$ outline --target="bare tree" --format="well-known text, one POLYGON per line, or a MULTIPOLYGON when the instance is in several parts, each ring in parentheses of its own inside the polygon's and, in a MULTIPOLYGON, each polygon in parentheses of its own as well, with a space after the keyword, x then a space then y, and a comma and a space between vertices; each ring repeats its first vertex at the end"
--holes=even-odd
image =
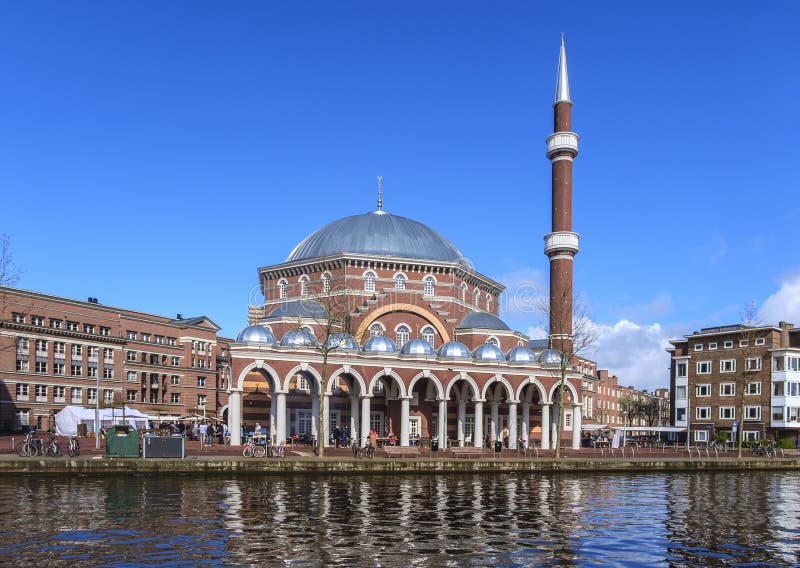
POLYGON ((10 240, 8 236, 4 234, 0 236, 0 286, 6 287, 15 285, 19 280, 20 272, 14 261, 11 251, 10 244, 10 240))
POLYGON ((565 289, 561 297, 556 300, 556 305, 551 306, 548 299, 543 299, 539 307, 540 311, 549 317, 547 332, 550 338, 550 358, 543 362, 546 368, 558 381, 559 406, 557 432, 554 445, 556 458, 560 458, 561 434, 564 428, 565 412, 564 413, 567 377, 573 373, 578 359, 589 352, 597 340, 597 332, 588 316, 585 304, 577 297, 571 297, 572 289, 565 289), (570 330, 570 334, 555 336, 551 330, 570 330))
POLYGON ((625 395, 619 399, 619 406, 624 418, 623 423, 623 427, 632 426, 634 419, 638 417, 641 411, 641 407, 637 398, 632 395, 625 395))
POLYGON ((736 433, 738 453, 738 458, 742 458, 742 453, 744 434, 745 404, 745 396, 755 375, 761 371, 763 364, 760 352, 755 345, 756 335, 756 330, 761 324, 758 314, 757 304, 753 301, 747 304, 742 308, 739 338, 739 346, 742 357, 741 365, 737 365, 735 390, 738 401, 739 426, 736 433))
POLYGON ((640 401, 641 412, 641 416, 646 422, 648 426, 653 427, 658 425, 660 417, 660 404, 658 398, 654 396, 649 396, 645 399, 640 401))
MULTIPOLYGON (((320 336, 315 338, 309 337, 308 345, 318 352, 321 357, 321 382, 317 391, 318 400, 317 433, 318 437, 317 444, 319 457, 324 457, 324 441, 322 437, 325 431, 324 425, 328 419, 324 404, 325 382, 328 376, 328 365, 330 354, 347 343, 349 336, 350 311, 348 297, 345 290, 331 288, 330 281, 322 279, 311 296, 324 308, 324 313, 311 312, 320 336)), ((302 328, 298 322, 298 327, 302 328)))

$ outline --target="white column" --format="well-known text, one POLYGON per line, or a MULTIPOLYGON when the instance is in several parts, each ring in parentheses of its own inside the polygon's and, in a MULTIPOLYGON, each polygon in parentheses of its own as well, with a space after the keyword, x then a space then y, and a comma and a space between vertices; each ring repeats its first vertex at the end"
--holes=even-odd
POLYGON ((555 402, 551 407, 551 442, 554 449, 556 446, 556 440, 559 440, 559 446, 560 448, 560 443, 562 420, 560 402, 555 402))
POLYGON ((329 425, 330 421, 329 414, 329 396, 326 392, 323 396, 323 423, 321 426, 321 442, 325 447, 329 447, 329 436, 330 438, 329 429, 329 425))
POLYGON ((270 435, 271 439, 275 440, 277 436, 277 396, 274 392, 272 398, 270 405, 269 428, 270 435))
POLYGON ((572 445, 573 449, 580 449, 581 437, 581 431, 582 417, 581 412, 582 408, 581 404, 577 403, 573 403, 573 420, 572 441, 572 445))
POLYGON ((499 402, 490 402, 491 412, 491 416, 489 429, 493 443, 495 441, 499 438, 498 424, 499 422, 499 402))
POLYGON ((312 394, 311 399, 311 430, 312 434, 319 444, 321 439, 320 434, 321 430, 319 426, 319 398, 317 394, 312 394))
POLYGON ((458 399, 457 416, 457 439, 459 448, 464 446, 464 428, 466 409, 466 402, 458 399))
POLYGON ((473 440, 474 447, 482 449, 484 440, 483 427, 483 400, 475 400, 475 410, 474 414, 475 422, 473 440))
POLYGON ((439 400, 439 418, 438 431, 439 445, 440 449, 446 449, 447 427, 447 400, 439 400))
POLYGON ((276 411, 277 415, 277 424, 275 437, 278 443, 285 442, 286 438, 286 392, 277 392, 277 407, 276 411))
POLYGON ((550 404, 542 404, 542 416, 541 439, 541 449, 550 449, 550 404))
POLYGON ((351 409, 350 432, 351 446, 353 441, 356 441, 358 446, 361 447, 360 434, 359 436, 361 422, 360 417, 360 406, 358 403, 358 396, 349 397, 351 409))
POLYGON ((241 446, 241 425, 242 411, 241 406, 242 392, 234 389, 230 394, 229 399, 228 424, 231 437, 231 445, 241 446))
POLYGON ((509 434, 508 445, 509 449, 517 449, 517 402, 510 402, 509 405, 508 419, 509 425, 508 423, 509 434))
POLYGON ((407 447, 409 446, 409 418, 410 396, 401 397, 401 418, 400 441, 400 446, 407 447))
POLYGON ((518 437, 521 437, 525 448, 528 448, 530 444, 529 440, 530 434, 530 403, 522 403, 522 416, 521 425, 522 431, 518 435, 518 437))
POLYGON ((361 439, 360 443, 363 447, 369 441, 370 427, 371 401, 371 395, 361 397, 361 439))

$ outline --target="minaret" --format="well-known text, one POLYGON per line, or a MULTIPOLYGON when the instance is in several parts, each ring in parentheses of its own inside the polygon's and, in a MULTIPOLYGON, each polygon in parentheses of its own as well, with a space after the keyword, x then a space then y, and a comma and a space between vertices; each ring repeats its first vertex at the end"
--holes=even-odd
POLYGON ((571 131, 571 110, 572 102, 570 98, 564 40, 562 35, 554 104, 554 133, 547 137, 546 142, 547 149, 546 154, 552 165, 552 232, 544 236, 544 253, 548 256, 550 265, 550 323, 549 328, 551 348, 564 350, 565 342, 569 341, 572 335, 573 259, 578 251, 579 235, 572 231, 572 163, 578 152, 578 135, 571 131))

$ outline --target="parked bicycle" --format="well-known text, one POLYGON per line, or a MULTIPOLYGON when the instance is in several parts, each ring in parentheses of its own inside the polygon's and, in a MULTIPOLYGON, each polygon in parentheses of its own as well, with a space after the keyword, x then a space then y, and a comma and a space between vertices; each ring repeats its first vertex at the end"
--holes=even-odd
POLYGON ((375 448, 372 444, 368 443, 367 442, 361 451, 362 456, 368 458, 374 458, 375 452, 375 448))
POLYGON ((353 457, 357 459, 362 457, 362 450, 360 446, 359 445, 357 440, 353 440, 352 447, 353 457))
POLYGON ((15 450, 19 456, 24 457, 38 456, 43 454, 43 449, 42 440, 34 436, 33 432, 28 432, 24 441, 17 443, 15 447, 15 450))
POLYGON ((267 457, 274 457, 281 458, 285 457, 285 447, 284 443, 274 444, 270 442, 267 447, 267 457))
POLYGON ((60 457, 62 454, 57 440, 55 437, 51 437, 44 446, 43 450, 45 456, 50 457, 60 457))
POLYGON ((763 444, 760 443, 753 446, 753 455, 759 457, 767 457, 771 459, 775 457, 775 450, 771 443, 763 444))
POLYGON ((246 442, 243 449, 243 457, 256 457, 258 458, 266 456, 266 448, 262 445, 255 443, 253 438, 249 438, 246 442))
POLYGON ((78 439, 75 437, 70 437, 68 444, 68 455, 71 457, 77 457, 80 453, 80 449, 78 439))

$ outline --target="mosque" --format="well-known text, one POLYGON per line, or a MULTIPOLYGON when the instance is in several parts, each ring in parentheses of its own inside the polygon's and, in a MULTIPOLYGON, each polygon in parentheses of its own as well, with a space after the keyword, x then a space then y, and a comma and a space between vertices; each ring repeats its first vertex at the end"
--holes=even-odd
POLYGON ((578 236, 571 228, 572 163, 577 154, 577 135, 571 131, 569 90, 565 49, 561 42, 554 106, 554 131, 546 140, 546 155, 552 164, 552 230, 544 238, 544 251, 550 260, 550 339, 537 341, 511 328, 498 317, 498 299, 505 287, 474 269, 455 245, 428 226, 383 210, 379 177, 377 210, 338 219, 311 233, 281 263, 257 269, 263 305, 249 305, 248 325, 230 346, 230 375, 227 414, 233 444, 241 444, 241 431, 260 422, 276 440, 310 435, 328 446, 333 428, 345 425, 363 443, 373 429, 379 438, 395 437, 401 447, 436 439, 440 446, 481 446, 502 438, 510 448, 534 443, 547 450, 557 437, 576 448, 579 444, 581 425, 581 382, 585 373, 595 375, 591 361, 572 362, 567 373, 563 421, 559 416, 559 373, 553 372, 572 337, 572 263, 578 251, 578 236), (569 318, 553 318, 554 308, 569 314, 569 318))

